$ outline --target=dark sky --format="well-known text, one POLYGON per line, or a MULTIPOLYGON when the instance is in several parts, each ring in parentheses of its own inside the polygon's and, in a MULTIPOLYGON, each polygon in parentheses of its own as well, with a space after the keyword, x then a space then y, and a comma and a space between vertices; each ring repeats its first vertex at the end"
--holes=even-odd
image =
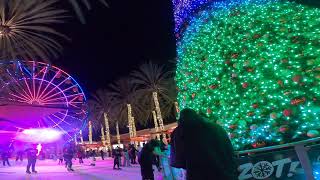
POLYGON ((84 87, 87 95, 94 92, 96 89, 105 87, 111 82, 122 76, 126 76, 132 70, 141 63, 150 59, 158 63, 165 63, 170 59, 175 58, 175 41, 173 33, 174 21, 173 23, 172 5, 170 0, 108 0, 110 8, 105 7, 98 3, 93 3, 93 9, 86 13, 86 24, 81 24, 78 20, 67 23, 63 28, 63 32, 69 35, 72 41, 63 43, 65 49, 61 58, 60 58, 53 63, 65 70, 71 75, 77 79, 80 84, 84 87))

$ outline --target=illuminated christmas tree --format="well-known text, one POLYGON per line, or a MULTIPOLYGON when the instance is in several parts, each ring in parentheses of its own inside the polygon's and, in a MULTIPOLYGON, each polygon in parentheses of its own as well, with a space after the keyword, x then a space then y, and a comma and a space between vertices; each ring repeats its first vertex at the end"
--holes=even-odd
POLYGON ((291 142, 303 138, 319 136, 320 124, 319 117, 320 111, 320 9, 292 2, 280 0, 242 0, 237 1, 206 4, 194 17, 190 18, 182 33, 178 34, 178 64, 176 80, 179 92, 178 98, 181 109, 188 107, 207 114, 210 118, 220 124, 227 130, 235 148, 240 149, 255 148, 264 146, 291 142))

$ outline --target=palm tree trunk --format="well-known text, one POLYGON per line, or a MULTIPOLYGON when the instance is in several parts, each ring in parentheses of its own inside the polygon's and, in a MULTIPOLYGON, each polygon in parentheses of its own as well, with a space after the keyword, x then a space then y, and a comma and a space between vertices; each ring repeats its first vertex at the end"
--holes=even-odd
POLYGON ((90 120, 89 123, 89 144, 92 144, 92 124, 90 120))
MULTIPOLYGON (((133 138, 134 134, 133 135, 133 130, 132 115, 132 109, 130 104, 127 104, 128 112, 128 121, 129 133, 130 139, 133 138)), ((133 143, 132 140, 131 143, 133 143)))
POLYGON ((152 111, 154 122, 156 134, 156 138, 159 139, 159 134, 158 133, 159 129, 158 122, 157 118, 156 113, 155 111, 152 111))
POLYGON ((155 104, 157 116, 158 122, 159 120, 159 125, 160 129, 162 132, 163 134, 164 132, 164 125, 161 113, 161 111, 158 99, 158 94, 157 92, 153 92, 153 99, 155 104))
POLYGON ((180 110, 178 102, 174 102, 176 111, 176 117, 178 120, 179 116, 180 110))
POLYGON ((121 144, 120 138, 119 127, 118 123, 117 121, 116 126, 117 140, 118 145, 121 144))
POLYGON ((105 132, 106 134, 106 144, 108 149, 111 149, 111 144, 110 135, 110 131, 109 126, 108 117, 106 113, 104 113, 104 117, 106 130, 105 132))
POLYGON ((80 131, 79 135, 80 133, 80 138, 81 144, 84 144, 83 140, 82 131, 81 129, 80 131))
MULTIPOLYGON (((131 120, 132 129, 133 133, 132 132, 134 138, 135 137, 137 136, 136 132, 135 119, 132 115, 131 120)), ((136 147, 137 147, 138 142, 136 141, 134 141, 135 148, 136 147)))
POLYGON ((104 132, 103 126, 101 124, 101 139, 103 146, 106 146, 106 144, 104 132))

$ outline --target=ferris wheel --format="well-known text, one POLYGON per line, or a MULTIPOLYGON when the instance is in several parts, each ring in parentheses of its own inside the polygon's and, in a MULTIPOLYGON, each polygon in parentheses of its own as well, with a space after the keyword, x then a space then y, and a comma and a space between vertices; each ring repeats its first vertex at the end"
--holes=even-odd
POLYGON ((81 87, 74 78, 64 71, 52 65, 40 62, 32 61, 21 61, 17 60, 4 63, 0 63, 0 113, 1 111, 1 106, 8 108, 2 112, 3 115, 9 121, 17 122, 15 125, 19 128, 40 128, 44 127, 55 128, 63 132, 71 137, 70 132, 72 131, 79 130, 84 124, 88 114, 86 106, 86 97, 81 87))

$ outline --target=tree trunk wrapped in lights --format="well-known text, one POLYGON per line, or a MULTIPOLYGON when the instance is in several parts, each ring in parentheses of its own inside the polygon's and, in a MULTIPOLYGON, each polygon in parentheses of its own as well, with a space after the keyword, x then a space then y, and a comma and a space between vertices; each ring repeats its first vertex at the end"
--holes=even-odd
POLYGON ((117 143, 120 144, 121 143, 120 139, 119 126, 117 121, 116 126, 117 139, 117 143))
POLYGON ((92 144, 92 124, 90 120, 89 123, 89 144, 92 144))
POLYGON ((101 139, 103 146, 106 146, 106 144, 104 132, 103 126, 101 124, 101 139))
POLYGON ((129 131, 130 139, 133 138, 134 134, 133 133, 132 118, 132 109, 130 104, 127 104, 128 112, 128 123, 129 131))
POLYGON ((105 126, 106 128, 105 132, 106 134, 105 133, 106 137, 106 145, 108 149, 111 149, 111 145, 110 134, 109 124, 107 115, 108 114, 104 113, 105 126))
POLYGON ((156 134, 157 139, 159 139, 159 133, 158 135, 159 129, 158 120, 157 119, 156 112, 154 111, 152 111, 154 122, 156 134))
POLYGON ((133 137, 136 137, 136 128, 135 123, 135 119, 132 115, 131 120, 132 131, 133 137))
POLYGON ((178 102, 174 102, 176 111, 176 118, 180 118, 179 117, 180 110, 178 102))
POLYGON ((81 144, 84 144, 83 139, 82 130, 79 131, 81 132, 79 132, 81 144))
POLYGON ((156 110, 157 118, 159 122, 159 126, 161 131, 162 131, 163 134, 164 131, 164 126, 162 117, 161 112, 161 111, 158 99, 158 94, 157 92, 153 92, 153 99, 155 104, 156 110))
MULTIPOLYGON (((132 115, 131 120, 132 131, 133 137, 136 137, 137 136, 136 132, 135 119, 132 115)), ((137 141, 134 141, 134 144, 137 148, 138 142, 137 141)))

